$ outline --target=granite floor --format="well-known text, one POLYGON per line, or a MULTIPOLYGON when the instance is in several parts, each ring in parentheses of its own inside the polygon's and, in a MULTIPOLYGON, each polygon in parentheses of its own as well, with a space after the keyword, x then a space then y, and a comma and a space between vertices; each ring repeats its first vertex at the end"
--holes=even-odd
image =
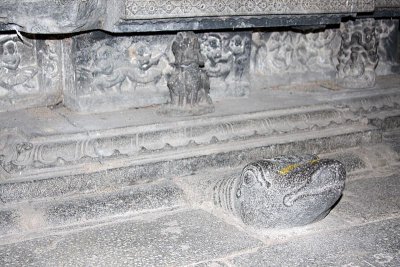
POLYGON ((345 191, 341 200, 333 210, 324 220, 308 226, 287 230, 274 230, 256 231, 239 226, 230 221, 216 216, 201 209, 188 206, 129 217, 116 217, 95 223, 64 228, 27 235, 3 238, 0 241, 0 266, 228 266, 400 266, 400 185, 399 166, 390 166, 373 173, 357 172, 348 177, 345 191))

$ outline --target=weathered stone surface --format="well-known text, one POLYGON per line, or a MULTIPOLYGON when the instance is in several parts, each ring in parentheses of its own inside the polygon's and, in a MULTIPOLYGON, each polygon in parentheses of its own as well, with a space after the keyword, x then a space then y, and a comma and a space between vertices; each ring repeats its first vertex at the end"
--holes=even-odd
POLYGON ((336 231, 327 231, 327 232, 293 240, 283 244, 278 244, 259 249, 257 252, 243 255, 236 257, 229 262, 235 266, 280 266, 284 265, 289 266, 399 266, 400 262, 399 244, 400 236, 400 229, 399 218, 396 219, 367 224, 362 226, 353 227, 349 229, 336 231))
POLYGON ((367 165, 366 161, 367 160, 360 155, 359 155, 358 151, 348 151, 350 152, 345 151, 347 152, 339 152, 334 155, 333 159, 337 160, 343 163, 345 169, 347 173, 358 170, 365 169, 367 165))
POLYGON ((62 89, 61 78, 61 48, 60 41, 56 40, 43 40, 23 38, 23 39, 16 34, 2 34, 0 37, 0 112, 10 110, 55 104, 61 101, 61 93, 62 89))
POLYGON ((296 83, 317 82, 329 88, 336 88, 331 83, 337 78, 338 84, 346 88, 361 88, 375 86, 375 67, 377 75, 386 75, 399 72, 398 42, 398 20, 388 20, 358 19, 358 20, 341 23, 341 30, 334 27, 326 29, 304 29, 300 28, 296 31, 287 30, 277 31, 258 30, 253 33, 252 40, 251 69, 251 76, 257 81, 255 86, 271 87, 296 83))
POLYGON ((249 92, 249 59, 251 46, 249 33, 204 33, 199 35, 197 49, 202 52, 197 52, 199 57, 198 67, 200 71, 191 68, 188 62, 180 62, 177 50, 173 48, 174 36, 169 34, 159 35, 112 35, 101 32, 92 32, 79 35, 63 40, 65 75, 64 103, 68 107, 78 111, 91 112, 98 112, 148 106, 166 103, 173 95, 172 101, 178 102, 178 91, 184 94, 177 81, 182 81, 183 77, 188 80, 185 86, 186 101, 203 103, 207 112, 213 111, 210 97, 217 99, 228 97, 234 97, 247 96, 249 92), (178 74, 183 67, 185 75, 180 78, 178 74), (202 78, 199 82, 195 79, 198 72, 202 78), (193 97, 189 97, 189 91, 195 93, 193 97), (189 73, 196 74, 190 77, 189 73), (206 76, 211 77, 209 82, 206 76))
POLYGON ((214 108, 210 95, 210 83, 208 75, 204 68, 204 59, 200 50, 200 43, 198 38, 194 32, 179 32, 173 41, 171 47, 172 53, 174 57, 173 70, 167 77, 167 83, 170 95, 170 100, 168 105, 162 106, 160 110, 160 114, 179 115, 200 115, 213 112, 214 108))
POLYGON ((169 62, 171 57, 169 45, 172 40, 172 35, 144 36, 113 36, 99 31, 75 36, 70 39, 63 40, 65 63, 66 67, 64 101, 66 106, 78 111, 95 112, 100 112, 147 106, 165 103, 168 99, 168 90, 165 75, 170 71, 169 62))
MULTIPOLYGON (((122 117, 120 112, 97 114, 78 114, 63 108, 57 108, 53 110, 43 108, 3 113, 0 117, 1 132, 0 151, 1 158, 0 178, 11 182, 2 184, 4 201, 13 201, 17 199, 46 197, 86 191, 104 187, 107 183, 128 185, 143 181, 185 174, 212 167, 239 166, 260 158, 298 152, 325 153, 339 149, 381 142, 381 132, 374 127, 363 126, 365 113, 373 117, 375 112, 385 111, 392 115, 400 101, 398 90, 385 83, 374 89, 333 92, 321 90, 311 92, 264 92, 253 97, 221 101, 215 113, 211 117, 184 118, 157 116, 155 108, 125 111, 122 117), (330 101, 337 109, 321 104, 330 101), (276 110, 283 105, 291 108, 276 110), (314 106, 292 108, 301 105, 314 106), (28 180, 35 180, 35 184, 30 184, 28 180), (41 185, 47 190, 40 190, 41 185), (13 185, 16 180, 21 183, 13 185), (297 98, 293 101, 293 93, 297 98)), ((398 79, 387 77, 384 82, 398 83, 398 79)))
POLYGON ((210 79, 210 83, 211 89, 210 94, 213 100, 217 100, 222 98, 229 97, 247 96, 250 91, 249 71, 250 67, 251 39, 251 34, 248 32, 236 32, 232 33, 226 32, 217 32, 213 33, 205 33, 200 35, 201 51, 205 59, 205 69, 210 79))
POLYGON ((287 228, 309 224, 325 217, 341 195, 343 191, 346 174, 343 164, 337 161, 328 159, 320 160, 317 156, 307 155, 305 156, 285 156, 262 160, 247 165, 243 170, 241 176, 220 181, 214 188, 214 203, 241 218, 244 223, 258 228, 287 228))
POLYGON ((397 174, 393 176, 385 177, 380 177, 350 181, 346 185, 346 190, 341 201, 337 206, 333 212, 341 217, 354 222, 363 222, 382 219, 388 216, 397 216, 400 212, 399 205, 400 207, 400 180, 397 174))
MULTIPOLYGON (((162 180, 156 183, 151 183, 125 187, 122 190, 117 188, 110 188, 106 191, 102 191, 98 190, 94 193, 88 193, 78 198, 75 196, 70 197, 64 196, 58 199, 50 198, 37 199, 30 202, 11 203, 11 205, 5 205, 0 212, 1 224, 0 235, 21 232, 26 232, 39 231, 51 227, 57 227, 74 223, 83 223, 90 222, 112 216, 148 213, 153 211, 170 210, 179 208, 185 205, 184 197, 182 190, 169 181, 162 180)), ((40 190, 47 190, 43 186, 40 190)))
POLYGON ((16 226, 19 219, 19 214, 14 210, 0 210, 0 235, 4 235, 4 233, 7 233, 18 230, 16 226))
MULTIPOLYGON (((272 24, 256 22, 267 15, 280 15, 291 14, 297 17, 301 14, 298 24, 307 25, 310 21, 309 17, 313 14, 322 14, 318 19, 311 19, 312 24, 321 25, 321 20, 331 23, 330 16, 338 17, 357 12, 372 12, 375 8, 375 0, 341 0, 327 2, 321 5, 318 1, 313 0, 301 1, 286 0, 282 1, 252 0, 242 2, 237 0, 229 2, 223 0, 194 2, 177 0, 169 1, 144 1, 130 0, 122 1, 88 0, 84 1, 58 0, 54 1, 46 0, 31 1, 27 0, 6 0, 1 2, 0 15, 0 30, 16 30, 33 33, 67 33, 92 30, 103 30, 113 32, 143 32, 173 30, 177 31, 182 30, 237 28, 247 28, 251 25, 264 27, 272 24), (258 16, 255 20, 251 21, 251 16, 258 16), (231 21, 227 24, 225 23, 227 18, 231 21), (238 18, 243 20, 237 23, 238 18), (190 24, 190 28, 185 28, 190 24)), ((271 20, 289 26, 295 22, 276 16, 271 20)), ((380 2, 380 6, 395 8, 400 6, 397 2, 387 2, 380 2)))
POLYGON ((400 7, 400 1, 398 0, 375 0, 375 6, 381 8, 400 7))
POLYGON ((394 150, 400 155, 400 132, 398 129, 397 131, 393 131, 386 134, 385 133, 384 140, 388 143, 389 143, 394 150))
POLYGON ((287 84, 327 80, 333 80, 336 74, 336 66, 338 50, 340 46, 340 35, 337 29, 322 29, 322 30, 299 32, 290 31, 258 32, 253 32, 253 47, 251 64, 252 68, 252 76, 263 86, 268 86, 270 87, 287 84))
MULTIPOLYGON (((18 1, 10 0, 6 0, 1 2, 0 15, 2 24, 5 24, 5 28, 9 30, 16 29, 24 32, 35 33, 65 33, 74 32, 101 27, 101 19, 105 14, 107 1, 103 0, 88 0, 82 1, 60 0, 50 0, 52 1, 42 0, 33 1, 27 0, 18 1)), ((110 14, 112 19, 115 16, 110 14)))
POLYGON ((164 216, 156 215, 149 215, 139 219, 105 225, 82 231, 68 233, 6 245, 0 246, 0 266, 17 265, 46 266, 124 266, 128 265, 141 266, 175 266, 197 262, 225 256, 238 250, 259 246, 261 243, 255 239, 209 214, 198 210, 179 211, 164 216))
POLYGON ((340 51, 338 57, 339 62, 338 66, 337 81, 341 86, 351 88, 362 88, 375 86, 376 76, 375 70, 379 61, 378 52, 379 36, 377 36, 376 27, 376 21, 373 19, 366 19, 364 20, 349 21, 341 24, 341 31, 342 41, 340 51))
POLYGON ((386 75, 394 73, 399 73, 400 69, 399 38, 399 20, 376 20, 376 27, 377 37, 379 38, 378 53, 379 60, 378 65, 376 71, 377 75, 386 75))
POLYGON ((291 0, 273 1, 262 0, 257 2, 253 1, 248 1, 242 2, 238 0, 231 1, 228 3, 222 0, 214 1, 207 0, 198 3, 194 3, 177 0, 173 0, 165 3, 160 1, 154 1, 146 3, 136 0, 126 0, 126 11, 125 18, 132 19, 146 19, 176 17, 213 16, 246 15, 269 14, 283 14, 320 13, 330 13, 352 11, 364 11, 375 8, 373 1, 346 1, 342 0, 326 3, 323 5, 316 5, 316 1, 295 1, 291 0))

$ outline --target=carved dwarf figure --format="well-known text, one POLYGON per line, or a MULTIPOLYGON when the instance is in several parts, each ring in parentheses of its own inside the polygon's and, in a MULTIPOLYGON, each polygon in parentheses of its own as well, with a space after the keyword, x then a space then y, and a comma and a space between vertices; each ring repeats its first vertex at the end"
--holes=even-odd
POLYGON ((249 164, 244 168, 240 177, 233 177, 221 181, 214 188, 214 203, 238 217, 246 224, 258 228, 284 228, 305 225, 324 218, 340 197, 344 188, 346 174, 343 164, 335 160, 321 159, 312 155, 296 156, 280 157, 262 160, 249 164))
POLYGON ((172 52, 175 58, 175 63, 173 64, 174 70, 167 78, 167 85, 169 89, 171 99, 169 109, 181 113, 188 113, 193 115, 197 115, 211 112, 214 110, 212 101, 209 95, 210 87, 208 76, 204 70, 204 61, 200 51, 200 45, 196 35, 192 32, 179 32, 172 44, 172 52))

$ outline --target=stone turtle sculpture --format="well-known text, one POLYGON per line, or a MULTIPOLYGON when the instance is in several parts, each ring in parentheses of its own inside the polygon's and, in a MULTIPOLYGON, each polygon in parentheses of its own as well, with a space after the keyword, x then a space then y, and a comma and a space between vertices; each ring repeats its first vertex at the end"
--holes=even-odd
POLYGON ((240 177, 233 177, 221 180, 214 188, 214 204, 227 210, 242 220, 245 224, 259 228, 286 228, 305 225, 320 220, 328 214, 332 207, 339 199, 344 189, 346 173, 343 164, 338 161, 329 159, 320 159, 316 156, 308 155, 304 156, 287 156, 261 160, 245 166, 240 177))

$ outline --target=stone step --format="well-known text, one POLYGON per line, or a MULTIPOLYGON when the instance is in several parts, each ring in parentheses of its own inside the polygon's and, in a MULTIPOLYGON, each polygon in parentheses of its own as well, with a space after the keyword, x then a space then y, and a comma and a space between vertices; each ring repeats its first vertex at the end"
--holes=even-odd
POLYGON ((101 162, 90 162, 67 166, 56 167, 46 171, 36 170, 25 173, 23 180, 0 183, 0 198, 3 203, 8 203, 34 199, 49 198, 85 193, 96 192, 155 181, 162 178, 168 178, 190 174, 208 169, 242 166, 253 160, 291 153, 312 153, 316 154, 327 153, 340 149, 358 146, 364 144, 374 144, 382 141, 382 131, 372 126, 356 124, 352 124, 319 130, 273 136, 256 135, 250 139, 243 139, 234 141, 205 145, 193 145, 188 147, 167 149, 158 153, 148 152, 143 152, 136 156, 115 158, 101 162))
POLYGON ((294 92, 295 96, 302 99, 293 104, 290 100, 293 92, 270 92, 271 96, 260 93, 247 99, 234 100, 218 103, 222 107, 211 116, 176 118, 165 118, 155 115, 157 108, 152 108, 136 111, 126 111, 128 119, 122 119, 120 113, 85 116, 66 111, 35 110, 19 113, 3 113, 0 119, 0 137, 3 148, 5 142, 5 152, 0 154, 0 181, 9 181, 50 178, 58 175, 59 170, 75 169, 78 164, 86 164, 89 172, 94 171, 88 166, 95 162, 102 163, 125 158, 139 157, 150 153, 159 154, 169 150, 187 148, 198 145, 210 145, 243 139, 257 138, 261 135, 272 136, 318 130, 361 122, 368 115, 372 121, 376 113, 384 111, 387 116, 392 116, 391 112, 400 114, 400 94, 398 88, 393 88, 394 83, 389 76, 384 79, 390 82, 375 88, 356 91, 332 92, 321 91, 311 94, 294 92), (282 102, 280 110, 275 102, 282 102), (149 118, 144 120, 135 117, 149 118))
MULTIPOLYGON (((20 192, 20 199, 3 199, 3 206, 0 210, 0 236, 11 235, 9 234, 34 232, 76 224, 89 223, 114 217, 137 215, 175 209, 189 206, 196 202, 200 203, 210 198, 212 192, 206 191, 212 182, 228 175, 240 175, 243 165, 253 160, 274 155, 278 151, 285 151, 289 145, 298 153, 310 152, 319 153, 322 158, 328 158, 337 159, 343 162, 349 175, 363 171, 371 172, 376 168, 383 167, 394 163, 387 148, 382 144, 372 145, 380 138, 371 136, 377 134, 378 130, 363 132, 361 136, 353 132, 341 137, 344 140, 353 140, 348 143, 341 143, 334 139, 341 135, 306 140, 298 147, 292 143, 274 144, 275 148, 269 147, 261 147, 249 148, 247 152, 242 154, 244 162, 240 164, 232 164, 228 168, 215 165, 215 168, 198 170, 197 172, 189 172, 173 179, 163 179, 152 182, 145 182, 128 185, 121 183, 106 187, 106 185, 100 186, 94 190, 80 191, 50 196, 43 192, 50 193, 51 187, 47 184, 34 184, 39 181, 31 182, 30 185, 42 189, 43 195, 22 195, 23 187, 18 187, 19 183, 14 183, 13 193, 20 192), (383 164, 377 165, 373 162, 375 158, 385 160, 383 164), (264 150, 261 156, 257 150, 258 148, 264 150), (321 155, 325 150, 331 153, 321 155), (382 154, 376 154, 378 150, 382 154), (329 145, 336 148, 331 149, 329 145)), ((297 142, 292 135, 293 142, 297 142)), ((343 134, 343 128, 339 131, 343 134)), ((322 133, 313 133, 317 135, 322 133)))
POLYGON ((20 156, 12 161, 3 163, 3 175, 6 180, 13 180, 24 179, 32 173, 48 173, 57 168, 65 168, 82 163, 101 162, 117 158, 137 156, 146 153, 159 153, 167 150, 193 146, 219 143, 262 135, 275 136, 287 133, 295 133, 328 128, 357 122, 358 117, 349 112, 336 109, 327 105, 312 106, 274 111, 267 111, 217 117, 194 119, 177 122, 158 123, 146 125, 89 131, 79 133, 54 135, 45 134, 19 140, 16 145, 20 145, 17 149, 20 156))
POLYGON ((122 215, 126 216, 131 215, 136 215, 164 210, 171 210, 185 206, 185 203, 182 190, 170 181, 163 180, 153 183, 145 184, 138 186, 125 187, 118 190, 110 190, 102 193, 82 194, 70 197, 56 198, 32 201, 27 201, 5 205, 0 210, 0 236, 18 233, 36 232, 51 228, 79 223, 90 222, 109 217, 122 215))

